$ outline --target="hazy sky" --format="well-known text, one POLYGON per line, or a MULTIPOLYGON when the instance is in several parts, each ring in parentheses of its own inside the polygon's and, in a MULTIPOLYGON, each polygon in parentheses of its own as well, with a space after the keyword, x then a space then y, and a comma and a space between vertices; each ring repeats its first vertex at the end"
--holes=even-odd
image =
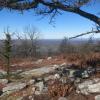
MULTIPOLYGON (((22 14, 19 12, 14 11, 10 11, 5 9, 5 10, 0 11, 0 38, 4 37, 3 36, 3 34, 4 28, 5 28, 9 26, 11 31, 13 32, 17 30, 18 31, 21 33, 25 26, 30 25, 32 25, 38 28, 41 34, 41 38, 48 39, 57 39, 65 37, 63 36, 67 36, 69 37, 74 36, 81 33, 86 32, 92 29, 91 28, 92 26, 93 28, 95 24, 89 20, 86 19, 78 15, 71 13, 66 12, 62 12, 62 15, 56 16, 55 22, 51 24, 49 24, 49 20, 50 21, 48 17, 42 18, 41 20, 41 16, 34 16, 34 11, 30 10, 32 11, 27 11, 22 14)), ((98 2, 96 3, 82 7, 82 9, 91 13, 95 14, 100 17, 100 14, 99 15, 98 12, 100 13, 100 6, 100 2, 98 2)), ((95 36, 100 38, 100 34, 98 35, 95 36)), ((89 36, 85 36, 83 37, 87 37, 89 36)), ((100 0, 96 0, 99 1, 100 1, 100 0)))

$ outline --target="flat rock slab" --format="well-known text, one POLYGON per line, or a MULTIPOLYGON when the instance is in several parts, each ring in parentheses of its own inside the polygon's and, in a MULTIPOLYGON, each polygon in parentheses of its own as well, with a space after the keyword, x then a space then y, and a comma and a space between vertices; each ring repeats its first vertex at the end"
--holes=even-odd
POLYGON ((100 95, 96 95, 95 98, 95 100, 100 100, 100 95))
POLYGON ((96 79, 88 80, 82 83, 78 84, 76 92, 79 93, 81 93, 85 95, 89 95, 91 93, 100 93, 100 79, 98 78, 96 79))
POLYGON ((55 69, 54 67, 41 67, 43 68, 39 68, 27 71, 23 72, 20 74, 22 77, 31 76, 40 76, 47 73, 53 72, 55 69))
POLYGON ((5 87, 3 88, 3 92, 12 91, 20 90, 24 88, 25 86, 26 88, 26 83, 11 83, 9 84, 5 87))

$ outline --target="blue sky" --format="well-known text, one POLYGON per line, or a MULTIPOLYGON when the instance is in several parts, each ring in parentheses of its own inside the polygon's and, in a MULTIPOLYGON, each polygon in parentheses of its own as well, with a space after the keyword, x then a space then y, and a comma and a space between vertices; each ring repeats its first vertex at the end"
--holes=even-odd
MULTIPOLYGON (((65 36, 69 37, 74 36, 78 34, 86 32, 90 30, 91 30, 92 26, 93 28, 95 24, 89 20, 86 19, 78 15, 71 13, 66 12, 62 12, 62 15, 56 16, 55 22, 51 24, 49 24, 49 20, 50 21, 48 17, 42 18, 41 20, 41 16, 34 16, 34 11, 30 10, 32 11, 26 11, 22 14, 19 12, 14 11, 10 11, 5 9, 5 10, 0 11, 0 38, 4 37, 3 36, 3 32, 5 27, 6 29, 9 25, 11 31, 13 32, 17 30, 17 32, 18 30, 21 34, 25 26, 32 25, 38 28, 40 32, 40 38, 47 39, 60 39, 64 37, 65 36)), ((96 4, 93 4, 82 7, 82 9, 88 12, 95 14, 100 17, 100 14, 97 13, 100 12, 100 2, 94 3, 96 4)), ((100 34, 95 36, 98 38, 99 37, 100 39, 100 34)), ((89 35, 82 37, 80 38, 82 38, 86 37, 85 38, 89 37, 89 35)), ((100 0, 96 0, 98 1, 100 0)))

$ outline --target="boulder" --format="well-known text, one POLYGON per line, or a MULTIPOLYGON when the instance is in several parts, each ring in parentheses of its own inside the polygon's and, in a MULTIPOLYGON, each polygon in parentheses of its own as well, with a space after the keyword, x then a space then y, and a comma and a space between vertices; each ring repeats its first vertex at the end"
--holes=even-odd
POLYGON ((52 58, 53 57, 48 57, 47 60, 51 60, 52 58))
POLYGON ((68 64, 64 63, 63 63, 59 66, 64 67, 68 64))
POLYGON ((59 68, 60 66, 55 64, 54 66, 53 64, 53 69, 55 70, 59 68))
POLYGON ((60 79, 60 75, 59 74, 55 74, 54 77, 54 79, 60 79))
POLYGON ((38 91, 42 92, 43 88, 44 88, 44 84, 42 80, 41 82, 36 83, 35 85, 38 89, 38 91))
POLYGON ((3 84, 7 84, 8 82, 8 80, 6 79, 0 79, 0 83, 3 84))
POLYGON ((97 79, 88 80, 82 83, 78 84, 76 92, 79 93, 83 93, 81 94, 87 95, 91 93, 100 93, 100 81, 97 77, 97 79))
POLYGON ((32 78, 30 81, 29 79, 28 85, 33 85, 35 82, 34 78, 33 80, 32 78))
POLYGON ((39 68, 31 70, 30 70, 20 73, 21 76, 24 77, 37 76, 35 77, 39 76, 38 77, 48 73, 54 72, 55 71, 53 67, 49 67, 46 66, 39 68))
POLYGON ((91 93, 100 93, 100 81, 99 83, 95 83, 88 86, 88 92, 91 93))
POLYGON ((40 95, 41 94, 40 91, 35 91, 35 95, 40 95))
POLYGON ((89 75, 87 71, 85 70, 82 74, 82 78, 89 78, 89 75))
POLYGON ((100 95, 96 95, 95 98, 95 100, 100 100, 100 95))
POLYGON ((26 83, 11 83, 9 84, 5 87, 3 88, 3 92, 7 92, 10 91, 14 92, 15 91, 20 90, 26 87, 26 83))

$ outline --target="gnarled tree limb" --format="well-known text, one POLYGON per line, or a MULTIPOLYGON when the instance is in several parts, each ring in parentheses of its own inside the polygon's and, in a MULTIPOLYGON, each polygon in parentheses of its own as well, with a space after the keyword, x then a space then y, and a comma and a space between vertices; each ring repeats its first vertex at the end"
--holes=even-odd
POLYGON ((22 10, 20 11, 32 9, 36 8, 34 9, 39 9, 39 8, 41 9, 45 7, 47 7, 48 9, 49 11, 47 11, 45 12, 48 13, 46 12, 50 13, 48 14, 53 13, 54 8, 55 9, 58 10, 69 12, 71 12, 77 14, 94 22, 100 26, 100 17, 99 17, 94 14, 89 13, 82 10, 81 11, 81 6, 85 5, 86 4, 92 0, 0 0, 0 8, 9 8, 15 10, 22 10), (49 8, 50 8, 53 9, 53 10, 51 10, 49 8))

